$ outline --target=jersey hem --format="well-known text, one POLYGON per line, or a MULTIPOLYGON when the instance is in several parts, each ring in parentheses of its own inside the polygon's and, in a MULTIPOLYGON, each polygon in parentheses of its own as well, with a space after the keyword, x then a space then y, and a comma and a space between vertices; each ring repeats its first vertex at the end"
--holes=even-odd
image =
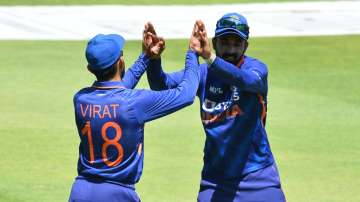
POLYGON ((89 178, 90 177, 80 176, 80 175, 75 178, 77 179, 81 179, 86 180, 93 183, 104 183, 102 182, 113 184, 122 186, 126 188, 128 188, 134 190, 135 190, 135 188, 134 184, 127 184, 114 181, 100 178, 93 178, 95 177, 89 178))
POLYGON ((211 177, 205 175, 207 174, 202 174, 201 179, 204 180, 217 182, 226 181, 239 181, 239 177, 241 179, 245 177, 247 175, 253 172, 255 172, 261 169, 265 168, 274 164, 275 163, 273 160, 270 162, 259 165, 250 167, 244 170, 243 171, 241 175, 242 176, 232 178, 228 178, 228 179, 221 177, 215 176, 217 177, 211 177))

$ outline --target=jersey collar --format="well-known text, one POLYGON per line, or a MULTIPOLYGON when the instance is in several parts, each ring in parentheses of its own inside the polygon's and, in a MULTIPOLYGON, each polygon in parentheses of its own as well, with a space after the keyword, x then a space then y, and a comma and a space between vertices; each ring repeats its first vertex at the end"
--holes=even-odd
POLYGON ((236 66, 239 68, 241 68, 241 67, 245 60, 245 55, 243 55, 240 60, 237 64, 236 66))
POLYGON ((120 81, 106 81, 98 82, 100 81, 95 81, 92 86, 93 87, 99 89, 105 89, 122 88, 126 88, 122 85, 124 84, 120 81))

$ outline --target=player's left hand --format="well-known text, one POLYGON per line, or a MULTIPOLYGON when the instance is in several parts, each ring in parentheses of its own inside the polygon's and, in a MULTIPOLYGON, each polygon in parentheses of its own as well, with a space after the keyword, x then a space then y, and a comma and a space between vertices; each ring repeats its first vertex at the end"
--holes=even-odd
POLYGON ((149 56, 152 59, 160 58, 162 52, 164 51, 165 47, 165 40, 161 37, 157 36, 156 32, 152 23, 148 22, 145 25, 143 33, 143 42, 142 44, 143 52, 149 56))

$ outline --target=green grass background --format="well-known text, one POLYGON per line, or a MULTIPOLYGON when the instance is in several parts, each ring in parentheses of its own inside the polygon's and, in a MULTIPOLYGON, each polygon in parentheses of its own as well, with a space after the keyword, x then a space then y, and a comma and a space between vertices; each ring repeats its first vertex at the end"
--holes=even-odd
MULTIPOLYGON (((360 107, 360 62, 358 56, 360 49, 360 36, 338 36, 328 37, 251 38, 248 54, 259 58, 269 65, 269 109, 267 127, 270 142, 279 167, 284 190, 289 202, 319 202, 360 201, 359 189, 360 185, 360 137, 359 133, 360 107)), ((94 79, 85 68, 86 63, 84 55, 85 41, 0 41, 0 86, 1 90, 0 107, 0 132, 1 136, 0 159, 0 202, 45 201, 66 201, 76 172, 79 139, 76 130, 73 112, 72 97, 77 90, 92 83, 94 79)), ((184 202, 196 200, 202 163, 202 152, 205 136, 200 123, 197 100, 195 104, 170 116, 148 123, 145 128, 145 162, 143 176, 136 188, 143 202, 184 202)), ((182 67, 188 40, 168 40, 163 59, 165 71, 175 71, 182 67)), ((136 59, 140 52, 140 41, 131 41, 126 44, 124 53, 128 67, 136 59)), ((146 78, 143 78, 139 87, 147 88, 146 78)))
MULTIPOLYGON (((171 0, 173 1, 165 0, 131 0, 133 1, 125 0, 100 0, 102 1, 96 0, 30 0, 32 1, 26 0, 0 0, 0 5, 72 5, 77 4, 82 5, 105 4, 112 4, 135 5, 160 5, 183 4, 225 4, 244 3, 267 2, 285 2, 306 1, 304 0, 220 0, 222 1, 216 0, 171 0)), ((320 0, 306 0, 309 1, 322 1, 320 0)))

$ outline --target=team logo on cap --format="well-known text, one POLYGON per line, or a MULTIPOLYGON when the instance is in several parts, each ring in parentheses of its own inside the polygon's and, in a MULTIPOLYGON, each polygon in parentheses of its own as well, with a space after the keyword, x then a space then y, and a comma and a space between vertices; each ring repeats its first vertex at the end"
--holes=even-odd
POLYGON ((232 15, 229 17, 235 20, 240 20, 238 16, 236 15, 232 15))

